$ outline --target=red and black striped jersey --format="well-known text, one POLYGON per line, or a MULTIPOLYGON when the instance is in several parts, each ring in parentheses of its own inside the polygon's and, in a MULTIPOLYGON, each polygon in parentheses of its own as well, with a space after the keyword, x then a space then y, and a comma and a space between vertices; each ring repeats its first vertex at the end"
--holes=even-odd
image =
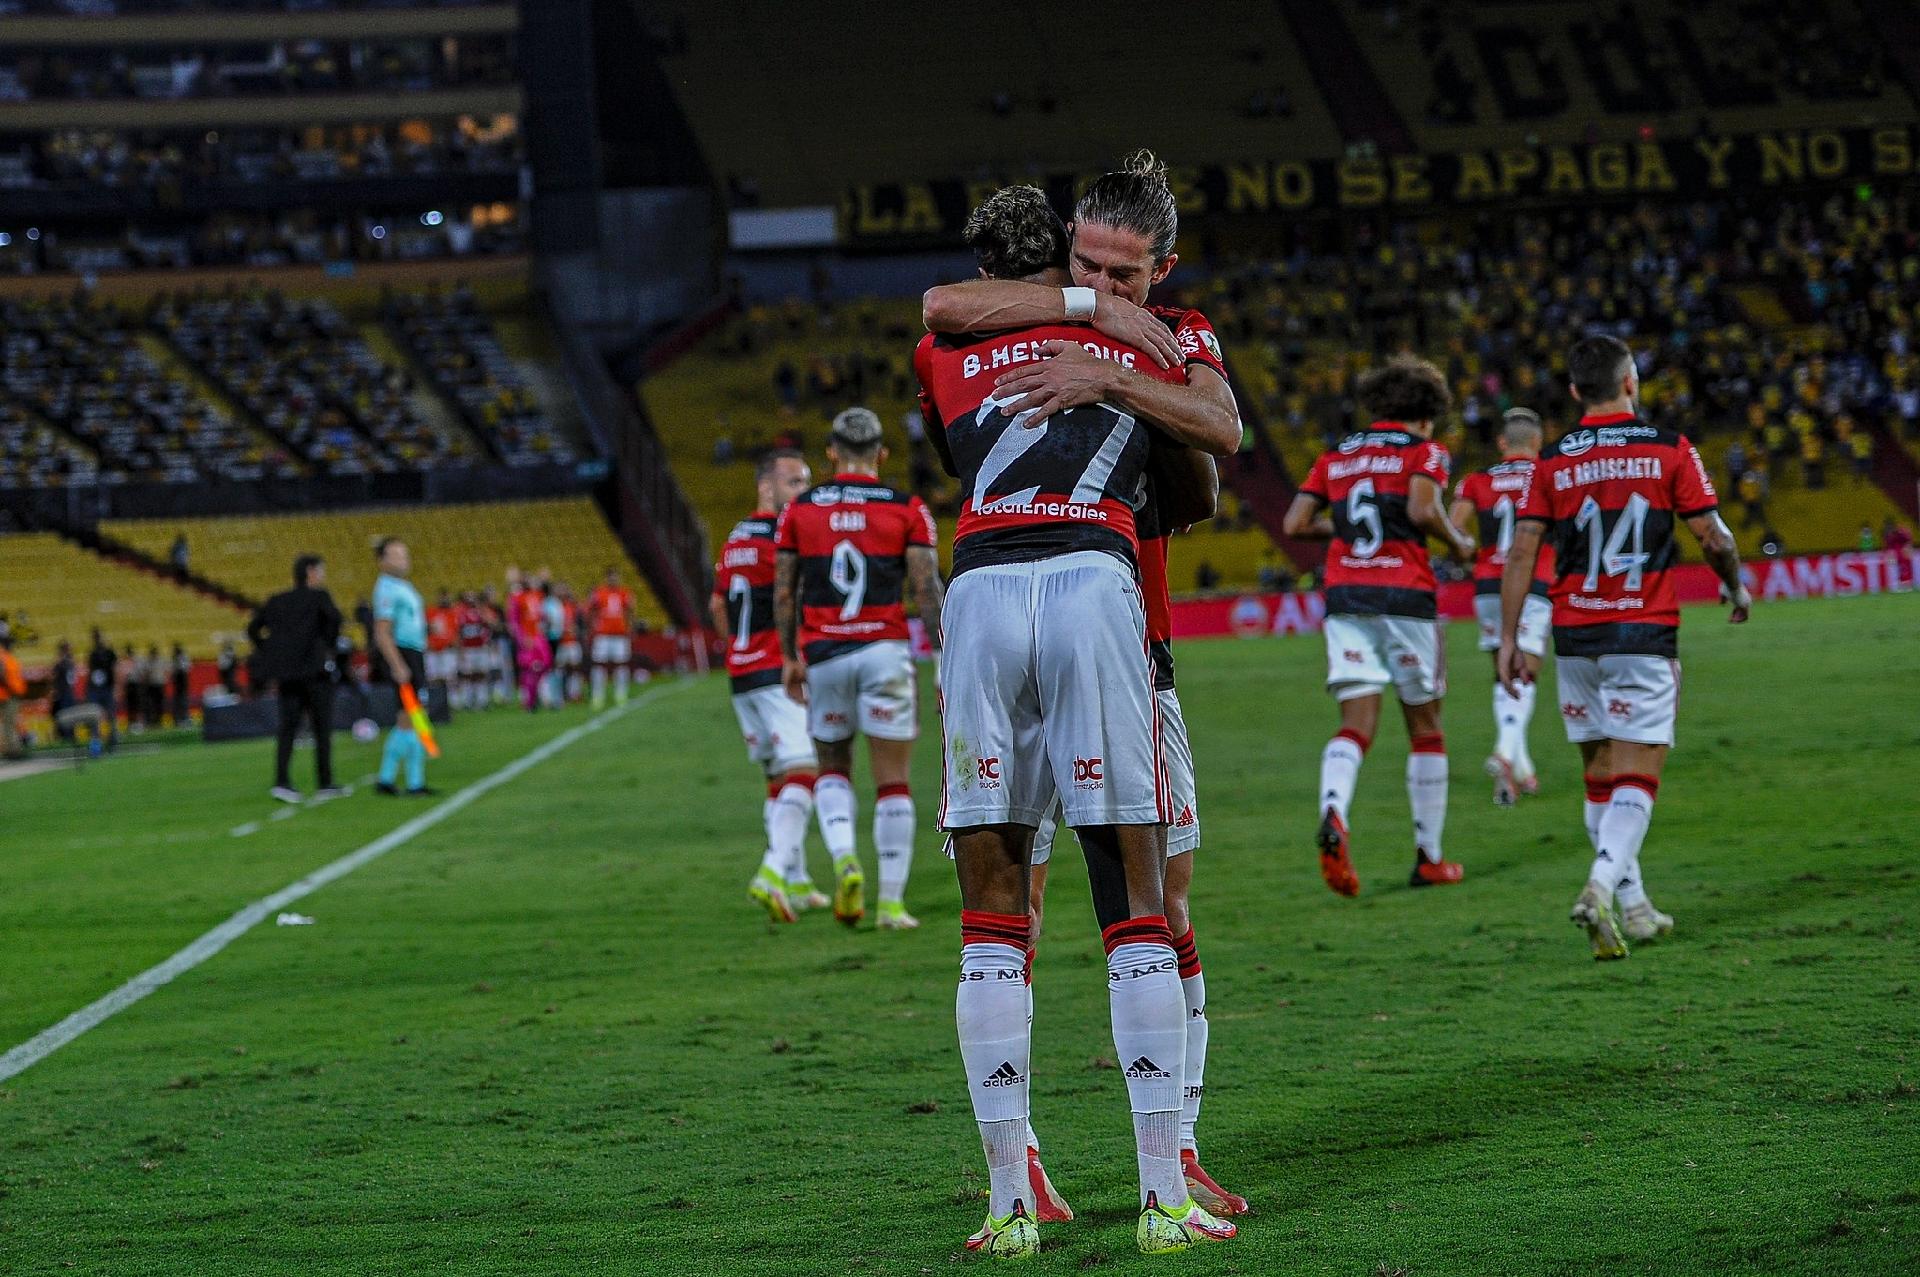
POLYGON ((759 510, 736 524, 726 539, 715 572, 714 594, 727 609, 729 636, 725 659, 734 692, 743 692, 780 682, 782 663, 773 609, 776 551, 774 539, 775 515, 759 510))
POLYGON ((1330 506, 1334 532, 1322 572, 1327 612, 1334 614, 1391 615, 1433 620, 1437 614, 1434 579, 1424 533, 1412 524, 1408 511, 1410 484, 1421 476, 1445 489, 1449 476, 1450 457, 1443 445, 1413 433, 1392 422, 1376 422, 1321 455, 1300 490, 1330 506))
MULTIPOLYGON (((1504 458, 1489 469, 1470 474, 1461 481, 1456 497, 1471 503, 1476 511, 1478 547, 1472 573, 1476 594, 1498 594, 1517 518, 1517 510, 1529 489, 1535 458, 1513 456, 1504 458)), ((1542 544, 1530 592, 1545 597, 1552 577, 1553 555, 1552 547, 1542 544)))
POLYGON ((778 551, 795 553, 799 559, 798 591, 802 610, 799 640, 805 660, 814 664, 871 642, 909 638, 904 607, 907 548, 936 546, 934 517, 919 496, 898 491, 870 475, 843 474, 800 495, 783 510, 773 535, 778 551))
POLYGON ((923 415, 961 482, 962 502, 955 534, 952 564, 953 576, 983 565, 1034 561, 1085 550, 1108 552, 1133 565, 1137 555, 1136 521, 1152 431, 1125 410, 1103 403, 1065 409, 1030 427, 1023 416, 1003 415, 994 380, 1011 368, 1040 359, 1040 345, 1050 340, 1073 341, 1097 356, 1173 384, 1185 382, 1183 369, 1161 369, 1148 355, 1077 324, 1051 324, 984 335, 927 335, 915 350, 914 367, 920 382, 923 415))
POLYGON ((1676 656, 1679 618, 1671 570, 1679 557, 1675 522, 1717 511, 1717 496, 1696 448, 1682 435, 1650 425, 1629 414, 1589 417, 1541 455, 1518 517, 1547 524, 1546 539, 1555 546, 1557 569, 1551 588, 1556 654, 1566 656, 1625 654, 1676 656))

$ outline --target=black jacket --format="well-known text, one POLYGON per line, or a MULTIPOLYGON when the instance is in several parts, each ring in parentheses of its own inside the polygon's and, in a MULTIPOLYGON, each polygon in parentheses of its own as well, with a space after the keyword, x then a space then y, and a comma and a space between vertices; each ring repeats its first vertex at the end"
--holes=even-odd
POLYGON ((271 597, 249 621, 247 632, 256 650, 250 665, 258 681, 279 681, 316 678, 330 673, 342 618, 328 591, 299 586, 271 597))

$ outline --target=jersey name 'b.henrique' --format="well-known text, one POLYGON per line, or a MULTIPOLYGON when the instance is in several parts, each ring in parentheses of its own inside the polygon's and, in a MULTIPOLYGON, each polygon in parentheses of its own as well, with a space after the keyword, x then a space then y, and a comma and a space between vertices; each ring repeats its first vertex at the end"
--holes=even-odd
POLYGON ((799 556, 798 589, 802 611, 799 639, 806 662, 817 663, 876 641, 909 638, 904 607, 907 549, 911 546, 934 547, 937 533, 932 513, 917 495, 900 492, 872 476, 844 473, 796 498, 782 512, 774 534, 777 550, 799 556))
POLYGON ((1378 422, 1351 435, 1318 459, 1301 489, 1330 507, 1334 531, 1322 574, 1326 605, 1329 614, 1400 616, 1433 620, 1437 614, 1435 584, 1424 533, 1414 526, 1408 512, 1410 485, 1420 475, 1445 489, 1451 464, 1445 447, 1387 422, 1378 422))
POLYGON ((1681 434, 1655 427, 1628 414, 1589 417, 1541 455, 1518 517, 1544 523, 1556 553, 1556 575, 1551 587, 1557 656, 1632 654, 1675 657, 1679 619, 1672 569, 1678 558, 1675 522, 1717 511, 1717 496, 1696 448, 1681 434))
POLYGON ((761 510, 736 523, 723 545, 720 561, 716 564, 714 592, 727 609, 729 637, 725 659, 733 693, 745 692, 780 682, 782 661, 774 620, 773 597, 776 554, 774 539, 775 517, 761 510))
POLYGON ((1138 557, 1135 518, 1150 447, 1150 428, 1122 409, 1102 402, 1061 410, 1036 423, 1002 413, 994 382, 1005 371, 1042 359, 1041 345, 1050 340, 1074 342, 1096 356, 1173 384, 1184 382, 1183 369, 1162 369, 1145 353, 1074 324, 1051 324, 984 335, 928 335, 915 350, 914 365, 921 384, 922 414, 949 454, 963 491, 953 550, 953 577, 985 565, 1028 562, 1089 550, 1110 553, 1132 566, 1138 557))

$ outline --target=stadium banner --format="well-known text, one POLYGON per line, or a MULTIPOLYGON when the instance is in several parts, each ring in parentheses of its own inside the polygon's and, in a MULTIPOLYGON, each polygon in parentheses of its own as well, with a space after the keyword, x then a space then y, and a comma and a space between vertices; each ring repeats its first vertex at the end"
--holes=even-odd
MULTIPOLYGON (((1920 173, 1920 126, 1892 125, 1879 127, 1786 129, 1739 134, 1511 146, 1451 152, 1351 155, 1341 158, 1267 160, 1171 169, 1170 179, 1182 216, 1229 215, 1471 206, 1518 200, 1663 195, 1687 198, 1807 184, 1904 178, 1920 173)), ((971 209, 1008 181, 1042 185, 1057 208, 1065 210, 1096 173, 1008 174, 1005 179, 901 181, 859 185, 844 193, 840 221, 843 243, 956 242, 971 209)))
MULTIPOLYGON (((1791 556, 1744 564, 1743 579, 1758 602, 1780 600, 1915 592, 1920 589, 1920 549, 1791 556)), ((1315 591, 1175 599, 1171 607, 1174 638, 1281 635, 1320 632, 1326 612, 1323 596, 1315 591)), ((1719 578, 1704 564, 1682 564, 1672 572, 1679 601, 1683 606, 1719 603, 1719 578)), ((1475 614, 1471 581, 1442 583, 1438 592, 1438 611, 1444 620, 1471 620, 1475 614)))

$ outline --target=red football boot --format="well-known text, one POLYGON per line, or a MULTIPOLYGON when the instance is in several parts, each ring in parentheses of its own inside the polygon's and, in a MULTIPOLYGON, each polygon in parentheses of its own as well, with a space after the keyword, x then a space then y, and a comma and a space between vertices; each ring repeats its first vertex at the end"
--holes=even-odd
POLYGON ((1331 808, 1327 808, 1317 835, 1322 876, 1330 888, 1338 894, 1349 897, 1356 896, 1360 890, 1360 884, 1349 857, 1348 832, 1343 819, 1331 808))
POLYGON ((1219 1186, 1198 1162, 1196 1150, 1183 1148, 1180 1154, 1183 1173, 1192 1198, 1203 1208, 1216 1216, 1227 1217, 1247 1214, 1250 1208, 1246 1198, 1228 1192, 1219 1186))
POLYGON ((1444 860, 1432 863, 1416 850, 1416 862, 1410 877, 1410 886, 1417 887, 1457 883, 1462 880, 1464 872, 1462 864, 1444 860))
POLYGON ((1036 1205, 1035 1220, 1041 1223, 1067 1222, 1074 1219, 1074 1213, 1052 1184, 1041 1162, 1038 1150, 1030 1146, 1027 1151, 1028 1171, 1030 1186, 1036 1205))

